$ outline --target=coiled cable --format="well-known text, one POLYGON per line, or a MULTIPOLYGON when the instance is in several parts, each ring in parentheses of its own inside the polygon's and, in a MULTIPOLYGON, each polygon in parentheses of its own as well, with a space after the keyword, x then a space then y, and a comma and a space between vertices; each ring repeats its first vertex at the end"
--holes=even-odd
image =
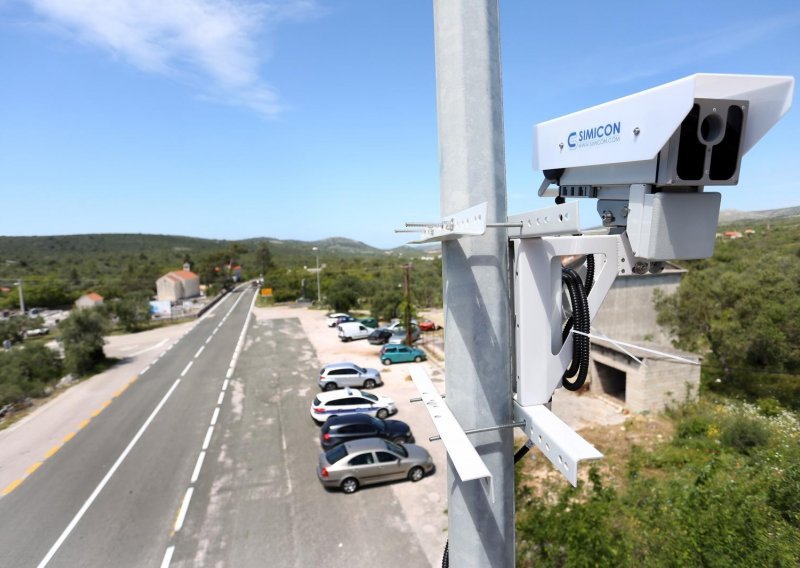
POLYGON ((594 276, 594 259, 593 255, 587 255, 586 284, 573 269, 562 268, 562 280, 569 294, 572 313, 562 331, 562 342, 566 341, 573 329, 582 333, 572 333, 573 339, 573 354, 571 364, 562 376, 562 384, 567 390, 574 391, 579 390, 584 384, 588 373, 590 349, 590 340, 585 334, 590 333, 590 316, 588 304, 588 295, 592 288, 594 276), (567 379, 577 376, 572 383, 567 379))

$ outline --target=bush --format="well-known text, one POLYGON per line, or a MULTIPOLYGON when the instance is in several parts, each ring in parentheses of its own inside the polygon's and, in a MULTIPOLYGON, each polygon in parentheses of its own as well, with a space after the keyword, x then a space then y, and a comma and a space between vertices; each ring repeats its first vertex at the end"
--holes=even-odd
POLYGON ((47 387, 60 379, 63 374, 63 368, 59 355, 54 351, 42 345, 33 344, 5 352, 0 352, 0 405, 17 402, 27 397, 40 397, 45 395, 47 387))
POLYGON ((720 437, 722 443, 738 451, 743 454, 749 455, 752 451, 762 446, 766 445, 769 439, 769 432, 760 420, 750 418, 742 416, 738 416, 731 419, 723 428, 720 437))
POLYGON ((106 359, 103 349, 104 339, 110 328, 110 323, 108 317, 103 311, 93 308, 73 310, 70 316, 59 325, 61 332, 60 340, 64 349, 66 370, 76 376, 88 374, 92 371, 106 359))

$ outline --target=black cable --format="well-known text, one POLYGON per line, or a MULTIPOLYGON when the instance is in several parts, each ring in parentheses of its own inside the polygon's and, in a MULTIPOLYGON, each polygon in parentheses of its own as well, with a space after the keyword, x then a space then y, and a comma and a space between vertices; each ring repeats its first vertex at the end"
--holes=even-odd
POLYGON ((567 268, 562 268, 562 280, 568 292, 572 309, 572 315, 568 320, 562 332, 562 341, 566 341, 573 329, 582 333, 573 333, 573 356, 569 367, 562 376, 562 384, 567 390, 576 391, 584 385, 588 373, 590 349, 591 344, 589 339, 585 334, 590 333, 590 316, 588 304, 588 294, 593 284, 594 274, 594 259, 593 255, 587 255, 587 264, 586 283, 582 282, 579 276, 574 270, 567 268), (577 376, 576 380, 571 382, 567 379, 577 376))

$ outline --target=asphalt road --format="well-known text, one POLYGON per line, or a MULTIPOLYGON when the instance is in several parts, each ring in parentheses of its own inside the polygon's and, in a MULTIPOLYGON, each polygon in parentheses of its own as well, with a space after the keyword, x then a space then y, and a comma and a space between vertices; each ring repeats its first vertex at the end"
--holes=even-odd
POLYGON ((316 392, 317 360, 296 319, 255 322, 249 318, 254 292, 245 288, 230 295, 114 400, 12 492, 0 499, 0 567, 257 566, 423 566, 428 564, 389 486, 370 487, 350 496, 323 490, 315 477, 318 450, 318 430, 308 415, 309 402, 316 392))

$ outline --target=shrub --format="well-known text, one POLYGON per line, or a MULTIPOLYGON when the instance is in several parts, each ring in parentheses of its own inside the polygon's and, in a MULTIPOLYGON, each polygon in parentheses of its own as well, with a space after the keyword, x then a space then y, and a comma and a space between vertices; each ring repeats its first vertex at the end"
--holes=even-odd
POLYGON ((744 454, 749 455, 753 450, 765 445, 769 439, 769 431, 760 420, 755 419, 743 416, 737 416, 731 418, 723 428, 720 437, 722 443, 744 454))

